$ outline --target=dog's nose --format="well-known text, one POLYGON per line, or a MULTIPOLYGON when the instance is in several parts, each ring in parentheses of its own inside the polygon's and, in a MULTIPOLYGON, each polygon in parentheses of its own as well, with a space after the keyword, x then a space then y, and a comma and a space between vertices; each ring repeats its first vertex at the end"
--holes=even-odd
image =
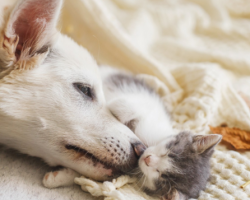
POLYGON ((126 172, 130 171, 138 166, 138 160, 141 155, 142 155, 146 148, 139 140, 136 141, 130 142, 131 147, 130 145, 129 157, 127 159, 126 164, 120 166, 120 169, 122 172, 126 172))
POLYGON ((136 143, 132 144, 132 145, 136 155, 139 157, 143 154, 146 148, 145 145, 144 145, 141 143, 136 143))

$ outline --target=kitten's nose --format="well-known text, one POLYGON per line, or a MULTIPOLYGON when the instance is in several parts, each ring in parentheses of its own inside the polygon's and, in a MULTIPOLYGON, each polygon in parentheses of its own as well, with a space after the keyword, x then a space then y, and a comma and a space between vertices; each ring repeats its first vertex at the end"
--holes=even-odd
POLYGON ((134 143, 136 144, 132 144, 132 145, 137 156, 140 157, 144 152, 146 148, 142 143, 134 143))
POLYGON ((149 166, 150 160, 151 155, 150 155, 148 156, 147 156, 144 160, 147 166, 149 166))

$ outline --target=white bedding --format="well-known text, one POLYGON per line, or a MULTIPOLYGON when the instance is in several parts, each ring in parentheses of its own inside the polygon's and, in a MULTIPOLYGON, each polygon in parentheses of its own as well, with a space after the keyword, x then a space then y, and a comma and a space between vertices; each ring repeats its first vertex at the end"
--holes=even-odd
POLYGON ((42 185, 42 179, 45 173, 51 170, 44 162, 37 158, 30 157, 19 153, 17 151, 8 149, 0 144, 0 200, 94 200, 92 199, 98 200, 97 198, 93 198, 91 195, 86 193, 81 190, 79 186, 75 185, 71 187, 59 188, 49 190, 42 185))

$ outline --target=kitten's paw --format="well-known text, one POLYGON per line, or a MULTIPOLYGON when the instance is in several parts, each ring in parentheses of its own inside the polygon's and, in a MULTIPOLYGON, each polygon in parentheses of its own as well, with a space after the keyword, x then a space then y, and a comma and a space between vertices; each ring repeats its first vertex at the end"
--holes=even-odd
POLYGON ((115 186, 116 188, 120 188, 127 184, 133 183, 137 181, 138 180, 134 177, 131 177, 127 175, 123 175, 117 178, 118 179, 113 179, 112 182, 115 186))
POLYGON ((75 176, 76 177, 80 175, 79 174, 71 169, 67 168, 63 168, 63 169, 57 171, 51 172, 46 173, 43 179, 43 185, 48 188, 54 188, 64 186, 68 186, 73 185, 75 176))

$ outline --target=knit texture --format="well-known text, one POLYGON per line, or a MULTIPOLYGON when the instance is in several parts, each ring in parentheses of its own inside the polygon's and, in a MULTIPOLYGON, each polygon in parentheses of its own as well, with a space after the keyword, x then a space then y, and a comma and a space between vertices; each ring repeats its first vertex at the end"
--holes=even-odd
MULTIPOLYGON (((238 92, 243 92, 246 96, 250 97, 250 38, 250 1, 240 0, 213 0, 207 1, 189 0, 76 0, 74 2, 66 1, 61 27, 63 31, 88 49, 92 53, 99 63, 106 64, 128 69, 136 73, 148 74, 141 76, 149 81, 162 96, 168 109, 172 111, 174 121, 173 126, 176 130, 190 130, 197 134, 209 134, 209 129, 208 125, 217 126, 225 121, 230 127, 238 127, 244 130, 250 130, 250 112, 249 108, 238 92)), ((250 180, 250 153, 239 153, 227 150, 224 146, 219 145, 211 161, 212 169, 212 177, 205 191, 201 192, 199 200, 217 199, 224 200, 229 200, 233 199, 244 200, 250 199, 250 186, 241 190, 240 185, 250 180)), ((128 184, 118 189, 127 199, 153 199, 144 194, 134 185, 128 184)))

